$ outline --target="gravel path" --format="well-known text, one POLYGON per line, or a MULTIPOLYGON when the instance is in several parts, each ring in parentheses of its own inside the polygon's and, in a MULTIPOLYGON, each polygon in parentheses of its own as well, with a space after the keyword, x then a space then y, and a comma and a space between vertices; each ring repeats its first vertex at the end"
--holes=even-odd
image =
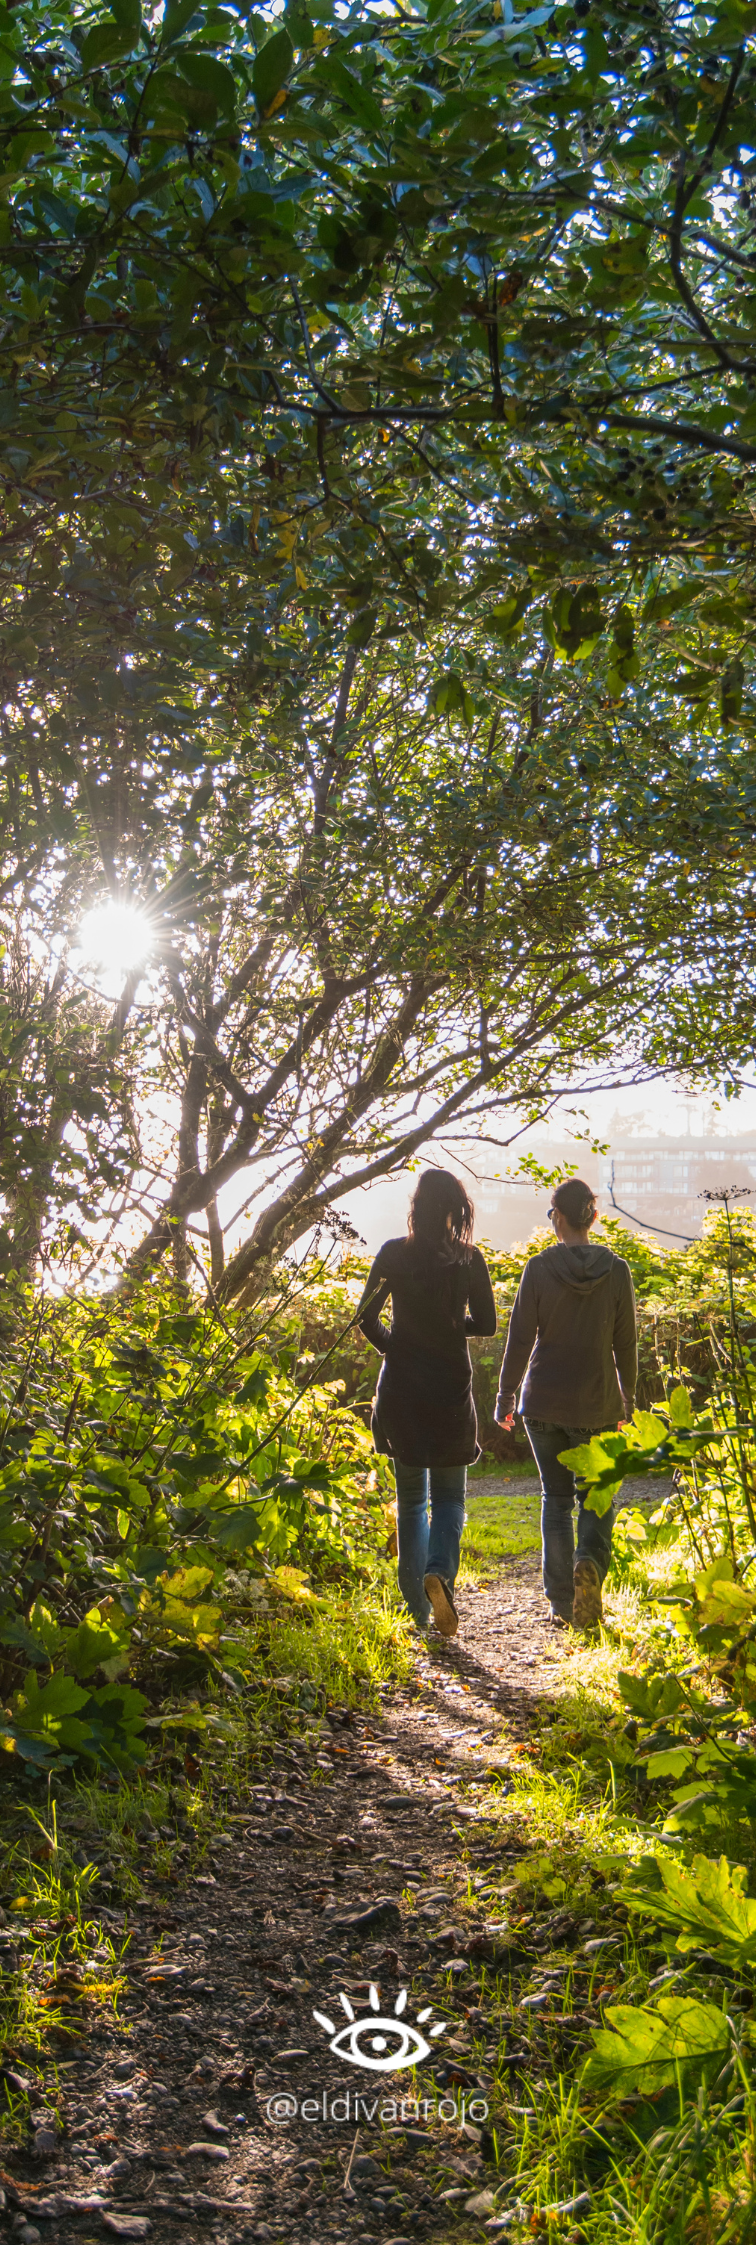
MULTIPOLYGON (((270 2241, 306 2236, 318 2245, 404 2245, 412 2239, 480 2238, 491 2210, 490 2127, 528 2050, 512 2027, 510 1974, 530 1975, 549 1929, 542 1917, 512 1945, 501 1896, 522 1842, 500 1812, 486 1822, 474 1806, 474 1787, 496 1763, 505 1794, 507 1744, 524 1740, 560 1689, 565 1643, 547 1624, 536 1558, 515 1559, 491 1587, 460 1592, 461 1635, 419 1647, 416 1679, 408 1689, 388 1691, 375 1720, 331 1710, 317 1749, 282 1749, 241 1795, 200 1868, 153 1882, 148 1900, 131 1912, 120 2025, 91 2009, 81 2038, 60 2051, 63 2136, 51 2135, 52 2083, 28 2068, 39 2145, 8 2160, 3 2184, 21 2245, 112 2235, 168 2245, 175 2236, 270 2241), (407 2032, 446 2023, 416 2074, 376 2071, 343 2052, 354 2011, 357 2060, 372 2047, 371 1985, 389 2019, 383 2046, 399 2051, 395 2004, 405 1988, 407 2032)), ((103 1912, 103 1927, 115 1939, 125 1927, 124 1911, 103 1912)), ((537 2036, 536 2010, 527 2011, 527 2034, 537 2036)))

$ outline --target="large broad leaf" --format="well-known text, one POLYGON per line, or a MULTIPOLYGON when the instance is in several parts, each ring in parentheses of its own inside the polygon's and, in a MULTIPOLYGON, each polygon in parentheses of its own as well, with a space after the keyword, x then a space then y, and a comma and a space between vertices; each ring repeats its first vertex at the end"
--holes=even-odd
POLYGON ((293 47, 288 32, 282 28, 266 41, 256 57, 253 70, 253 89, 258 109, 263 116, 269 111, 276 97, 284 86, 293 62, 293 47))
POLYGON ((126 1649, 126 1638, 124 1632, 101 1620, 98 1610, 94 1609, 76 1629, 67 1634, 62 1648, 67 1667, 80 1679, 92 1676, 99 1665, 112 1660, 126 1649))
POLYGON ((665 620, 689 605, 705 589, 705 581, 701 578, 693 578, 685 581, 670 591, 655 593, 647 603, 643 612, 643 621, 650 622, 665 620))
POLYGON ((653 1448, 664 1441, 667 1435, 667 1426, 656 1414, 636 1409, 631 1423, 639 1438, 641 1444, 646 1448, 653 1448))
POLYGON ((634 2092, 652 2096, 675 2083, 679 2070, 697 2073, 723 2061, 731 2044, 728 2020, 715 2004, 692 1998, 663 1998, 654 2009, 617 2005, 606 2010, 610 2028, 598 2030, 582 2078, 584 2086, 623 2098, 634 2092))
POLYGON ((166 0, 163 19, 163 42, 172 41, 180 37, 183 30, 197 12, 197 0, 166 0))
POLYGON ((589 1441, 559 1454, 559 1461, 567 1466, 587 1485, 588 1493, 586 1500, 588 1508, 600 1515, 608 1511, 622 1483, 623 1471, 617 1469, 617 1463, 605 1438, 595 1435, 589 1441))
POLYGON ((223 1549, 233 1551, 254 1550, 260 1541, 260 1509, 251 1504, 238 1506, 231 1511, 213 1515, 211 1525, 212 1540, 220 1544, 223 1549))
POLYGON ((86 1703, 88 1693, 70 1677, 56 1672, 45 1685, 40 1686, 34 1673, 30 1671, 25 1680, 23 1692, 19 1694, 15 1703, 16 1711, 30 1730, 42 1732, 56 1729, 65 1718, 78 1712, 86 1703))
POLYGON ((681 1778, 695 1761, 695 1747, 682 1745, 678 1747, 669 1747, 648 1755, 645 1766, 648 1777, 653 1780, 666 1777, 681 1778))
POLYGON ((82 66, 86 72, 107 65, 129 52, 138 33, 138 28, 125 22, 113 21, 99 24, 89 31, 84 39, 81 52, 82 66))
POLYGON ((756 1594, 733 1579, 734 1573, 732 1562, 728 1554, 724 1553, 693 1578, 699 1627, 713 1625, 734 1628, 736 1635, 756 1611, 756 1594))
POLYGON ((111 12, 120 30, 129 34, 131 39, 135 42, 140 32, 142 21, 142 14, 140 0, 111 0, 111 12))
POLYGON ((190 86, 211 96, 220 110, 229 115, 233 114, 236 101, 236 81, 231 70, 214 55, 192 48, 181 51, 178 59, 181 72, 190 86))
POLYGON ((628 1907, 652 1917, 656 1923, 676 1933, 675 1948, 684 1952, 701 1946, 731 1965, 742 1966, 756 1962, 756 1902, 745 1894, 747 1872, 743 1866, 732 1867, 724 1856, 718 1861, 697 1855, 691 1868, 665 1856, 657 1859, 662 1882, 661 1892, 644 1886, 642 1870, 638 1875, 638 1884, 631 1880, 622 1893, 628 1907))
POLYGON ((619 1672, 617 1682, 625 1704, 636 1714, 648 1721, 673 1715, 685 1701, 685 1692, 682 1686, 672 1674, 647 1674, 642 1677, 637 1677, 628 1672, 619 1672))

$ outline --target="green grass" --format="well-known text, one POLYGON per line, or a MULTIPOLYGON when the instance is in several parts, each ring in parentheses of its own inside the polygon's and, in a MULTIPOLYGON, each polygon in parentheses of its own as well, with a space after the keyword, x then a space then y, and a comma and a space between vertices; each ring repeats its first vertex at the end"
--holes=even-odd
POLYGON ((468 1468, 468 1486, 481 1481, 487 1483, 495 1478, 503 1483, 510 1481, 537 1481, 537 1469, 532 1455, 528 1449, 527 1455, 503 1462, 496 1462, 490 1454, 485 1454, 474 1464, 468 1468))
POLYGON ((311 1606, 294 1604, 277 1612, 266 1652, 265 1673, 273 1680, 296 1680, 309 1685, 312 1691, 349 1705, 375 1699, 380 1684, 405 1679, 413 1672, 417 1641, 411 1621, 399 1598, 394 1565, 376 1560, 373 1580, 351 1583, 346 1590, 323 1590, 311 1606))
POLYGON ((540 1551, 540 1499, 537 1494, 518 1491, 515 1484, 508 1488, 503 1481, 500 1491, 476 1492, 474 1485, 468 1489, 467 1521, 462 1548, 463 1565, 481 1561, 493 1571, 508 1559, 540 1551))

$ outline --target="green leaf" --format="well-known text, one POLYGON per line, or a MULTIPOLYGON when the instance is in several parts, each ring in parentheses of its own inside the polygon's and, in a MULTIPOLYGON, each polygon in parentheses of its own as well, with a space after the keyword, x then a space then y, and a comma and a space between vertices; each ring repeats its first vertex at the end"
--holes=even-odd
POLYGON ((267 39, 255 58, 252 75, 254 96, 260 114, 265 117, 275 99, 285 84, 293 63, 293 45, 288 33, 283 27, 267 39))
POLYGON ((36 1666, 50 1666, 50 1655, 44 1642, 27 1625, 21 1616, 6 1616, 0 1624, 0 1643, 21 1651, 36 1666))
POLYGON ((177 58, 181 74, 194 89, 211 97, 219 109, 227 115, 233 115, 236 103, 237 85, 232 71, 214 55, 193 47, 182 50, 177 58))
POLYGON ((619 1672, 618 1685, 625 1703, 635 1713, 650 1721, 661 1715, 666 1717, 675 1713, 684 1702, 685 1696, 683 1688, 673 1675, 647 1674, 642 1677, 637 1677, 627 1672, 619 1672))
POLYGON ((213 1542, 217 1542, 224 1550, 237 1551, 256 1549, 260 1542, 260 1510, 253 1505, 241 1505, 226 1513, 213 1514, 210 1530, 213 1542))
POLYGON ((610 1452, 605 1448, 602 1436, 594 1435, 589 1441, 559 1453, 559 1462, 568 1466, 578 1477, 590 1482, 598 1480, 608 1470, 613 1469, 613 1459, 610 1452))
POLYGON ((743 661, 738 658, 731 662, 722 677, 720 688, 720 707, 722 723, 726 725, 734 723, 740 712, 743 700, 743 691, 746 673, 743 661))
POLYGON ((237 1400, 241 1407, 251 1403, 260 1403, 264 1402, 271 1379, 271 1367, 256 1367, 248 1376, 239 1392, 237 1400))
POLYGON ((497 603, 491 611, 490 623, 497 635, 509 639, 519 635, 525 615, 532 604, 534 597, 533 586, 528 583, 522 587, 514 591, 505 599, 497 603))
POLYGON ((673 1777, 677 1779, 683 1776, 695 1758, 693 1749, 681 1746, 660 1751, 647 1756, 645 1765, 649 1778, 673 1777))
POLYGON ((474 708, 471 696, 463 680, 456 671, 448 671, 433 687, 430 698, 430 706, 439 714, 459 714, 468 726, 472 723, 474 708))
POLYGON ((76 1629, 66 1633, 63 1649, 66 1666, 78 1677, 85 1678, 93 1674, 97 1667, 125 1649, 125 1640, 122 1632, 101 1621, 96 1614, 91 1620, 88 1616, 76 1629))
POLYGON ((623 603, 616 609, 613 621, 613 640, 626 654, 632 649, 634 637, 634 621, 632 612, 627 604, 623 603))
POLYGON ((84 1706, 88 1693, 70 1677, 57 1672, 41 1687, 32 1671, 25 1679, 23 1691, 18 1695, 13 1705, 32 1730, 55 1730, 65 1716, 74 1714, 84 1706))
POLYGON ((663 1997, 654 2009, 620 2005, 609 2007, 606 2013, 611 2028, 594 2031, 594 2047, 582 2075, 582 2086, 623 2099, 634 2092, 651 2097, 675 2083, 679 2070, 696 2075, 723 2061, 730 2047, 730 2028, 725 2014, 714 2004, 694 1998, 663 1997))
POLYGON ((603 71, 611 69, 611 59, 608 47, 602 31, 597 24, 591 23, 585 35, 584 46, 587 75, 594 83, 603 71))
POLYGON ((286 0, 284 11, 285 26, 291 37, 295 48, 310 49, 314 46, 314 26, 304 0, 286 0))
POLYGON ((21 1759, 42 1770, 50 1769, 51 1758, 55 1751, 55 1741, 50 1737, 38 1737, 24 1729, 23 1725, 11 1720, 0 1713, 0 1739, 9 1742, 4 1751, 16 1751, 21 1759))
POLYGON ((129 37, 131 43, 135 44, 140 32, 142 23, 142 13, 140 0, 110 0, 111 12, 120 30, 129 37))
POLYGON ((694 1584, 697 1604, 697 1618, 699 1627, 718 1627, 729 1628, 737 1635, 756 1611, 756 1591, 751 1591, 743 1584, 721 1579, 708 1584, 697 1576, 694 1584))
POLYGON ((705 581, 700 578, 693 578, 666 592, 659 591, 653 594, 643 609, 643 622, 652 622, 667 619, 686 607, 704 590, 705 581))
POLYGON ((382 133, 384 124, 383 115, 379 104, 345 65, 329 55, 324 66, 330 86, 336 89, 350 111, 365 128, 367 132, 374 135, 382 133))
POLYGON ((163 17, 161 46, 178 38, 185 27, 198 12, 198 0, 166 0, 163 17))
POLYGON ((667 1438, 667 1429, 663 1421, 651 1412, 636 1410, 633 1415, 632 1424, 645 1448, 652 1449, 667 1438))
POLYGON ((692 1427, 694 1417, 691 1399, 688 1392, 682 1385, 678 1385, 673 1390, 668 1400, 668 1406, 672 1423, 678 1427, 692 1427))
POLYGON ((130 25, 122 20, 98 25, 88 32, 83 40, 81 52, 82 68, 87 72, 114 61, 130 51, 134 36, 130 25))
POLYGON ((648 1915, 675 1932, 677 1949, 684 1952, 702 1946, 730 1965, 741 1966, 756 1960, 756 1903, 744 1891, 748 1872, 741 1865, 731 1868, 725 1856, 717 1861, 698 1855, 691 1868, 665 1856, 657 1858, 662 1880, 662 1893, 645 1891, 642 1883, 628 1882, 622 1894, 629 1908, 648 1915))

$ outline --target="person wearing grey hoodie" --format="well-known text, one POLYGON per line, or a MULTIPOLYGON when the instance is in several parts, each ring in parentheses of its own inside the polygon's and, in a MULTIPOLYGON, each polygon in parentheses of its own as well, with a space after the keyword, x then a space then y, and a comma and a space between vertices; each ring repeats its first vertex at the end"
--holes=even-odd
POLYGON ((589 1629, 602 1619, 602 1584, 610 1562, 613 1509, 601 1516, 585 1508, 583 1487, 559 1455, 633 1415, 637 1378, 637 1332, 634 1291, 628 1262, 588 1235, 598 1210, 591 1188, 577 1178, 558 1185, 548 1212, 554 1228, 554 1244, 526 1263, 510 1321, 495 1410, 497 1423, 512 1428, 517 1391, 522 1381, 520 1408, 541 1481, 543 1581, 554 1625, 589 1629), (578 1498, 577 1550, 573 1532, 573 1507, 578 1498))

